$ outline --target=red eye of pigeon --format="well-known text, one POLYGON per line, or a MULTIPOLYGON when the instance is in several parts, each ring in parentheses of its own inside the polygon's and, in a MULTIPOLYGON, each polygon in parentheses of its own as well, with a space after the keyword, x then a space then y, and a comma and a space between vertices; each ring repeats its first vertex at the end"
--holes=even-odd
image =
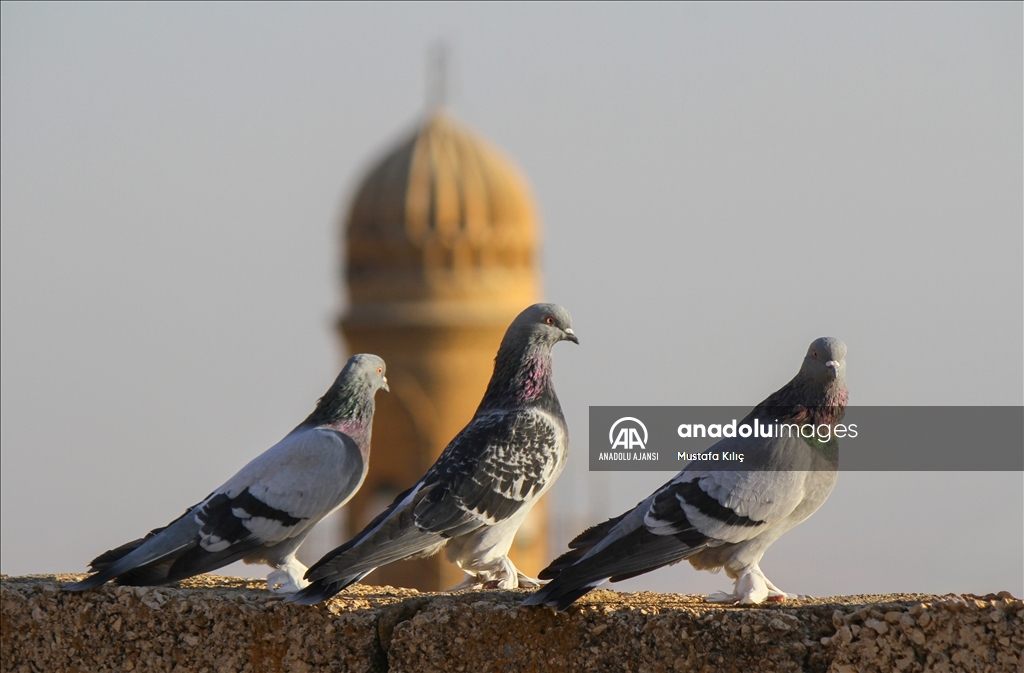
POLYGON ((553 325, 555 321, 553 317, 551 316, 547 316, 544 321, 547 325, 553 325))

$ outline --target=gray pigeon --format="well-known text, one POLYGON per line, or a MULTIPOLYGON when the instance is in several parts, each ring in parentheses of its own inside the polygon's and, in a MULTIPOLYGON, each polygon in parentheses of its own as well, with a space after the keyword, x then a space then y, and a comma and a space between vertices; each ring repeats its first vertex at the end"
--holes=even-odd
POLYGON ((606 580, 624 580, 686 559, 697 569, 724 570, 735 583, 733 592, 708 595, 708 602, 752 604, 797 597, 783 592, 767 579, 758 564, 771 543, 815 512, 829 496, 837 478, 838 442, 831 431, 823 433, 828 442, 789 436, 793 431, 778 431, 776 422, 833 426, 842 420, 847 402, 845 343, 828 337, 813 341, 795 378, 756 407, 740 424, 771 425, 773 437, 726 438, 715 444, 708 452, 734 451, 745 454, 747 471, 726 471, 707 463, 694 462, 632 510, 583 532, 569 544, 570 549, 540 573, 540 579, 552 581, 525 600, 525 605, 546 605, 562 610, 606 580))
POLYGON ((242 558, 247 563, 264 563, 276 569, 267 578, 268 588, 276 593, 293 593, 308 584, 302 578, 307 568, 294 557, 297 549, 316 523, 348 501, 358 490, 367 474, 375 392, 381 388, 388 390, 384 361, 373 354, 353 355, 309 417, 275 445, 246 465, 231 479, 170 524, 97 557, 89 564, 94 574, 64 589, 72 592, 94 588, 112 579, 123 585, 162 585, 220 568, 242 558))
POLYGON ((461 586, 504 588, 538 585, 536 581, 519 572, 507 555, 515 534, 533 505, 550 488, 564 467, 568 446, 567 429, 552 381, 552 346, 565 339, 578 344, 568 311, 554 304, 536 304, 524 310, 509 326, 496 356, 493 376, 471 422, 452 440, 424 477, 348 542, 327 554, 305 574, 311 585, 288 598, 291 603, 312 604, 323 601, 380 566, 402 559, 432 555, 444 548, 448 559, 456 563, 468 576, 461 586))

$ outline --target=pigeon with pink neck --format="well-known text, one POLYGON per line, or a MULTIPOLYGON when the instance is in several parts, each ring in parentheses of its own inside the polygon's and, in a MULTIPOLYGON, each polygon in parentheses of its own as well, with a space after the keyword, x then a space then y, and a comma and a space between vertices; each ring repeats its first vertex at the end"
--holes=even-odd
POLYGON ((325 600, 366 575, 375 568, 401 559, 431 555, 445 549, 446 557, 465 572, 465 580, 459 587, 506 588, 537 586, 537 581, 520 572, 507 556, 514 537, 533 505, 551 487, 566 463, 569 436, 552 380, 552 346, 561 341, 579 342, 571 326, 571 318, 567 310, 554 304, 536 304, 522 311, 507 330, 496 356, 493 375, 473 419, 448 445, 424 476, 351 540, 326 555, 306 572, 310 586, 288 598, 292 603, 313 604, 325 600))
POLYGON ((268 577, 268 589, 277 593, 293 593, 309 584, 302 578, 307 569, 294 555, 316 523, 348 501, 358 490, 367 474, 375 391, 388 388, 384 361, 375 355, 361 354, 352 356, 312 413, 282 440, 249 463, 223 485, 171 523, 97 557, 90 564, 93 575, 64 589, 72 592, 91 589, 112 580, 123 585, 141 586, 166 584, 225 566, 237 560, 266 564, 275 569, 268 577))
POLYGON ((754 408, 740 423, 749 427, 756 421, 773 426, 769 436, 726 437, 708 449, 708 454, 743 453, 746 457, 743 470, 725 469, 712 461, 695 461, 630 511, 581 533, 569 545, 571 550, 554 560, 538 577, 552 581, 525 600, 525 605, 546 605, 562 610, 603 582, 624 580, 687 559, 695 569, 722 570, 735 582, 733 591, 708 595, 708 602, 752 604, 795 597, 772 585, 758 565, 769 545, 815 512, 830 494, 837 478, 838 440, 831 431, 824 442, 820 435, 774 431, 785 424, 801 428, 809 424, 833 426, 843 419, 847 402, 845 344, 837 339, 823 336, 811 343, 797 376, 754 408))

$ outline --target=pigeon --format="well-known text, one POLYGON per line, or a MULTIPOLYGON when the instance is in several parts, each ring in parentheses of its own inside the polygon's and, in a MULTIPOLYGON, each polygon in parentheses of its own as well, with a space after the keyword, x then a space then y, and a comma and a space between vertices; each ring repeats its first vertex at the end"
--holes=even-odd
POLYGON ((779 431, 776 422, 835 426, 844 416, 847 401, 845 343, 827 336, 812 342, 796 377, 753 409, 741 423, 753 427, 755 420, 772 426, 770 438, 754 436, 723 439, 706 451, 745 453, 744 471, 716 470, 714 464, 695 461, 630 511, 584 531, 569 544, 570 549, 541 572, 538 578, 551 581, 527 598, 523 604, 551 606, 561 611, 606 580, 621 581, 687 559, 696 570, 724 571, 735 582, 733 591, 713 594, 705 598, 708 602, 751 604, 796 597, 772 585, 758 566, 764 553, 780 536, 809 517, 823 504, 837 481, 838 442, 830 429, 810 439, 789 436, 791 431, 779 431))
POLYGON ((317 522, 347 502, 357 492, 367 474, 375 392, 381 388, 388 390, 384 361, 375 355, 353 355, 311 414, 279 442, 246 465, 236 475, 170 524, 103 554, 91 562, 92 575, 63 589, 82 592, 113 580, 122 585, 147 586, 166 584, 222 567, 240 559, 248 563, 264 563, 276 569, 267 577, 268 589, 279 594, 293 593, 306 586, 304 565, 295 558, 296 551, 317 522))
POLYGON ((572 328, 570 313, 555 304, 536 304, 522 311, 506 331, 495 359, 494 371, 480 405, 471 421, 454 437, 424 476, 352 539, 325 555, 305 573, 311 585, 286 600, 308 606, 325 600, 378 567, 401 559, 430 556, 445 548, 446 556, 467 574, 460 587, 503 588, 540 585, 518 570, 507 555, 514 537, 534 503, 551 487, 566 463, 569 433, 552 382, 552 346, 563 340, 580 343, 572 328))

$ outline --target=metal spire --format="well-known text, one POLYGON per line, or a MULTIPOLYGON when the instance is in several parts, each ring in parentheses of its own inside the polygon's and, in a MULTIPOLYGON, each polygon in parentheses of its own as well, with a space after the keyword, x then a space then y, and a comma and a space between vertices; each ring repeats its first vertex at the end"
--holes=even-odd
POLYGON ((447 42, 439 39, 428 48, 427 71, 427 105, 429 110, 445 107, 448 101, 449 87, 448 78, 449 74, 450 48, 447 42))

